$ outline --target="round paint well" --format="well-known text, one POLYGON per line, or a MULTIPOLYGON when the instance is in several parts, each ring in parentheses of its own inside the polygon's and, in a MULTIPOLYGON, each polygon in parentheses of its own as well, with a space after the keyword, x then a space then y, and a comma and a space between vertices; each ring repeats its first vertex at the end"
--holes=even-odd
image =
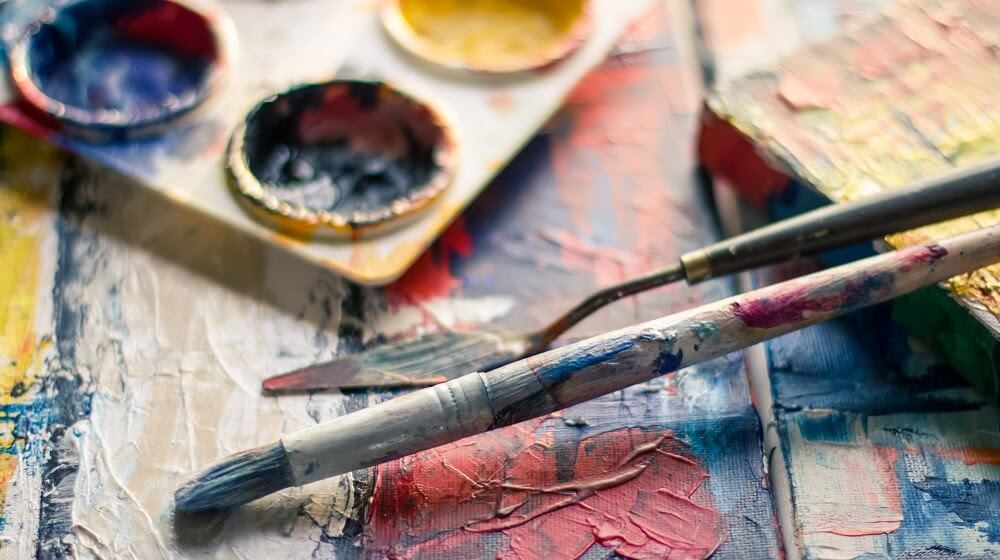
POLYGON ((13 84, 24 100, 32 107, 58 120, 70 131, 92 136, 95 131, 139 133, 150 131, 197 107, 218 87, 231 61, 236 33, 229 19, 221 12, 196 8, 182 1, 150 0, 71 0, 55 7, 48 8, 36 22, 29 26, 10 51, 13 84))
POLYGON ((382 24, 393 39, 404 48, 429 61, 451 68, 490 73, 518 72, 546 66, 568 55, 584 40, 590 29, 588 0, 388 0, 382 11, 382 24))
POLYGON ((301 235, 327 235, 356 237, 400 223, 401 218, 415 214, 442 193, 451 181, 456 161, 456 147, 449 128, 437 112, 409 95, 378 81, 337 80, 329 82, 303 85, 261 101, 235 130, 228 148, 227 166, 236 195, 252 213, 283 231, 301 235))

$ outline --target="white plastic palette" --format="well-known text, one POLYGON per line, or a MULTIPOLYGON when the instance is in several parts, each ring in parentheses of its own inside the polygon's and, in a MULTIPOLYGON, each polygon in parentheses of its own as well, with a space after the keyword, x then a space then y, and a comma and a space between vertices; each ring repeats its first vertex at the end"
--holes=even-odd
MULTIPOLYGON (((557 108, 575 83, 606 56, 628 23, 650 6, 651 0, 591 0, 593 28, 585 42, 566 59, 542 71, 510 77, 463 74, 437 68, 400 49, 381 28, 378 1, 298 0, 279 3, 227 0, 219 2, 235 23, 238 56, 227 85, 195 118, 157 138, 109 145, 89 144, 45 129, 46 138, 136 179, 138 183, 256 237, 283 246, 302 257, 363 284, 383 285, 399 277, 478 193, 557 108), (378 79, 405 90, 437 108, 452 125, 459 148, 459 163, 453 183, 433 205, 401 228, 358 240, 305 239, 284 234, 252 218, 239 204, 227 185, 222 161, 230 131, 260 99, 299 83, 329 80, 334 77, 378 79)), ((0 118, 39 133, 39 125, 15 110, 4 110, 0 118)))

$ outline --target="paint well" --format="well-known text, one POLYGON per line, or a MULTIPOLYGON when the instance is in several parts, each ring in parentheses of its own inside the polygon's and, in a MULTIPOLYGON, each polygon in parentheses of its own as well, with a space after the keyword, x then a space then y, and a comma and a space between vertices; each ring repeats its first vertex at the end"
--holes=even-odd
POLYGON ((540 66, 564 55, 578 43, 581 25, 585 21, 587 3, 583 0, 562 1, 558 0, 531 1, 527 0, 398 0, 387 9, 386 25, 399 42, 425 58, 450 66, 485 71, 515 71, 540 66))
MULTIPOLYGON (((74 2, 58 10, 52 20, 42 24, 25 38, 24 69, 13 72, 26 99, 56 117, 91 126, 140 126, 157 122, 191 109, 205 99, 215 80, 215 72, 220 64, 221 49, 207 19, 188 8, 161 0, 145 0, 132 3, 102 1, 74 2)), ((15 48, 13 57, 15 69, 19 66, 21 50, 15 48)))
POLYGON ((421 208, 442 191, 450 179, 453 149, 448 132, 439 117, 423 104, 381 83, 361 81, 337 81, 299 87, 263 101, 247 117, 245 127, 235 133, 231 151, 243 150, 243 154, 231 153, 230 164, 239 189, 255 199, 269 199, 263 205, 272 211, 277 204, 296 209, 287 213, 309 219, 353 227, 384 222, 421 208), (259 188, 264 194, 252 194, 259 188))

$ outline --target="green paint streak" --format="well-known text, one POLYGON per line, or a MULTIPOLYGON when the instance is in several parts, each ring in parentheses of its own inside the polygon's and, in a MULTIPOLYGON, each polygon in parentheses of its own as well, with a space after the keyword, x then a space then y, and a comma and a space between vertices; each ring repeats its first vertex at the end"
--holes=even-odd
POLYGON ((972 385, 994 400, 1000 400, 1000 365, 994 359, 994 347, 998 344, 986 327, 971 316, 968 311, 952 300, 944 290, 933 285, 900 298, 893 305, 893 319, 913 335, 931 343, 939 350, 943 352, 948 360, 972 385))

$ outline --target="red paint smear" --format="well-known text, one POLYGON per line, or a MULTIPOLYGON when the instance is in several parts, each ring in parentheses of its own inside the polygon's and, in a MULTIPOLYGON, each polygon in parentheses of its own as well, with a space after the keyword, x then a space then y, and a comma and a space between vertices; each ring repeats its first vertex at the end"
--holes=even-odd
POLYGON ((413 304, 450 295, 461 286, 461 280, 452 274, 450 268, 450 261, 453 256, 468 257, 472 250, 472 240, 465 226, 464 217, 459 216, 445 232, 438 241, 421 256, 402 278, 384 288, 387 299, 393 306, 408 303, 413 304))
POLYGON ((183 6, 170 2, 157 3, 156 8, 144 10, 140 13, 118 18, 112 23, 113 27, 127 37, 152 44, 158 44, 189 57, 209 59, 215 59, 218 55, 218 49, 210 27, 213 24, 201 15, 183 6))
POLYGON ((0 120, 8 123, 34 136, 44 139, 49 139, 53 133, 57 128, 55 121, 42 115, 37 118, 33 118, 39 111, 32 106, 22 102, 14 102, 6 104, 0 105, 0 120))
POLYGON ((470 558, 495 553, 498 558, 525 560, 574 560, 598 543, 628 558, 703 558, 711 554, 725 539, 724 521, 702 484, 708 473, 686 455, 686 447, 667 431, 648 432, 637 429, 620 429, 580 440, 556 443, 541 419, 447 445, 380 467, 365 536, 367 548, 389 558, 470 558), (568 480, 558 480, 558 472, 572 472, 568 480))
POLYGON ((934 262, 947 255, 948 251, 942 246, 936 244, 926 245, 913 247, 904 251, 899 252, 899 257, 902 262, 900 268, 901 272, 909 272, 914 266, 918 265, 922 266, 934 262))
POLYGON ((766 210, 768 196, 784 191, 788 184, 789 176, 773 169, 758 155, 749 139, 743 135, 724 120, 705 107, 702 117, 697 149, 699 161, 708 171, 730 183, 758 210, 766 210))
MULTIPOLYGON (((755 328, 771 328, 805 319, 810 312, 831 312, 852 307, 870 301, 872 296, 889 288, 894 280, 894 273, 890 271, 867 275, 862 278, 830 284, 815 289, 806 281, 791 280, 785 283, 780 289, 776 286, 764 295, 749 297, 730 304, 730 309, 745 325, 755 328)), ((901 273, 909 272, 914 266, 926 266, 948 254, 947 250, 937 244, 914 247, 897 252, 894 261, 901 273)))

